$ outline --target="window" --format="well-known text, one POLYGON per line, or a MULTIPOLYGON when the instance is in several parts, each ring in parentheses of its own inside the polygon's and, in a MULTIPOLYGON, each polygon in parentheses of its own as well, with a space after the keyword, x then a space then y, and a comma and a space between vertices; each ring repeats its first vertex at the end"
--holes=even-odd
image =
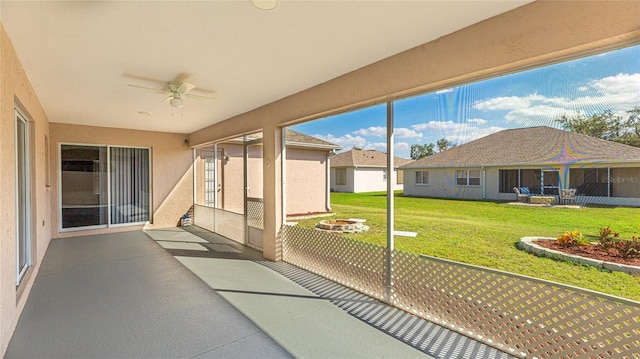
POLYGON ((387 180, 387 170, 385 169, 383 169, 383 182, 386 182, 387 180))
POLYGON ((60 145, 61 171, 61 189, 60 194, 61 202, 60 218, 61 229, 96 227, 105 227, 111 225, 123 225, 150 221, 150 148, 140 148, 82 145, 60 145))
POLYGON ((416 171, 415 180, 416 185, 428 185, 429 183, 429 172, 427 171, 416 171))
POLYGON ((44 143, 45 149, 44 147, 45 160, 45 185, 46 189, 51 187, 50 174, 50 150, 49 146, 50 146, 49 138, 46 134, 44 137, 44 143))
POLYGON ((456 170, 456 185, 461 186, 480 186, 480 170, 456 170))
POLYGON ((15 121, 16 179, 16 268, 16 287, 18 287, 31 264, 31 222, 30 209, 31 193, 30 188, 31 178, 29 148, 30 144, 29 127, 29 123, 19 110, 15 109, 15 121))
POLYGON ((336 168, 335 175, 336 177, 335 182, 336 180, 336 185, 345 185, 347 184, 346 175, 346 168, 336 168))
POLYGON ((205 206, 210 207, 215 207, 216 183, 216 157, 205 157, 205 179, 204 177, 205 184, 205 206))
POLYGON ((403 170, 397 170, 396 175, 397 173, 397 184, 403 184, 404 182, 403 176, 404 176, 403 170))

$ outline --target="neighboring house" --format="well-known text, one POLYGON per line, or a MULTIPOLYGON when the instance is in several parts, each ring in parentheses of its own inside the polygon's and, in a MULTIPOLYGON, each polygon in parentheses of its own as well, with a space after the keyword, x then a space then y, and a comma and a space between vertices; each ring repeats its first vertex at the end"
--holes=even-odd
MULTIPOLYGON (((286 210, 288 215, 295 215, 330 211, 329 180, 329 156, 342 147, 290 129, 285 129, 286 161, 285 168, 286 182, 295 184, 304 182, 304 186, 294 185, 286 187, 286 210)), ((243 181, 244 165, 244 145, 241 139, 216 144, 217 156, 214 156, 213 145, 197 150, 200 161, 196 161, 196 172, 203 175, 196 175, 196 204, 223 209, 237 213, 244 213, 243 181)), ((248 147, 247 154, 247 197, 261 199, 263 195, 262 165, 263 167, 261 136, 253 136, 257 143, 248 147)))
POLYGON ((349 192, 354 193, 378 191, 383 191, 387 189, 387 180, 394 181, 394 190, 402 190, 404 177, 398 167, 412 161, 395 156, 394 165, 394 173, 389 177, 386 170, 387 162, 387 155, 382 152, 374 150, 365 150, 353 149, 348 151, 338 154, 331 158, 331 190, 337 192, 349 192))
POLYGON ((533 194, 558 195, 560 189, 573 188, 577 190, 576 202, 585 204, 590 203, 633 206, 640 206, 640 148, 625 145, 548 127, 532 127, 519 129, 505 130, 421 159, 400 167, 405 173, 404 195, 413 196, 498 200, 511 200, 515 198, 513 187, 528 187, 533 194))

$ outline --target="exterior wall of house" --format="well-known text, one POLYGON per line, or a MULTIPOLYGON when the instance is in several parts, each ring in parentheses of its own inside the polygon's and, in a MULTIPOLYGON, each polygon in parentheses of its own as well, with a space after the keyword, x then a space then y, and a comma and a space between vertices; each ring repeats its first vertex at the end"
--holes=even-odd
POLYGON ((394 170, 393 174, 384 179, 384 169, 380 168, 371 168, 357 167, 354 172, 354 192, 356 193, 380 191, 386 191, 387 187, 387 180, 393 181, 394 187, 393 185, 394 190, 402 190, 403 186, 397 184, 397 171, 394 170))
POLYGON ((329 210, 327 200, 328 182, 327 173, 327 151, 314 150, 295 148, 286 148, 286 209, 287 215, 320 212, 325 212, 329 210))
POLYGON ((429 172, 429 180, 428 184, 416 184, 416 169, 404 169, 404 187, 403 194, 409 196, 447 198, 466 199, 473 199, 478 200, 483 199, 483 189, 484 179, 481 174, 480 185, 462 186, 456 184, 456 168, 448 168, 444 169, 424 169, 429 172))
MULTIPOLYGON (((218 204, 218 208, 237 213, 244 213, 244 196, 243 192, 244 182, 244 150, 242 144, 230 143, 225 143, 217 145, 218 151, 222 151, 223 159, 221 162, 223 166, 222 171, 223 173, 220 185, 221 189, 222 199, 218 204)), ((258 169, 261 169, 261 161, 255 157, 259 154, 255 152, 256 147, 251 146, 254 152, 250 158, 248 166, 251 176, 248 177, 250 190, 249 195, 253 197, 259 197, 262 193, 262 183, 258 183, 257 179, 263 177, 258 177, 258 169)))
POLYGON ((357 193, 379 191, 386 190, 386 182, 383 181, 383 173, 382 169, 376 168, 365 168, 359 167, 354 169, 354 190, 353 192, 357 193))
POLYGON ((346 185, 336 185, 335 167, 331 169, 331 190, 337 192, 343 192, 356 193, 382 191, 386 191, 387 185, 387 179, 393 181, 394 190, 403 190, 403 184, 398 184, 398 171, 394 170, 393 174, 384 179, 384 172, 383 168, 349 167, 347 169, 347 181, 346 185))
POLYGON ((184 143, 186 136, 181 134, 119 129, 52 123, 50 127, 51 179, 52 179, 50 222, 54 224, 51 228, 51 237, 58 238, 139 229, 141 226, 130 226, 60 232, 59 213, 60 204, 58 194, 60 187, 58 181, 60 168, 59 147, 61 143, 147 147, 151 148, 152 206, 152 222, 144 227, 172 227, 177 225, 180 219, 189 209, 193 202, 193 185, 192 152, 184 143))
POLYGON ((330 185, 331 191, 336 192, 340 192, 355 193, 355 169, 352 167, 346 167, 346 182, 344 185, 340 185, 336 184, 336 168, 330 168, 330 185))
POLYGON ((0 202, 0 357, 4 354, 31 289, 42 259, 51 238, 50 231, 52 223, 49 219, 49 199, 53 194, 47 186, 46 167, 47 169, 45 138, 49 138, 49 123, 47 117, 3 27, 0 24, 0 202), (21 282, 20 287, 16 288, 17 269, 16 238, 16 137, 14 107, 19 108, 28 119, 29 139, 30 181, 29 186, 31 193, 29 213, 31 218, 31 267, 26 273, 21 282))
MULTIPOLYGON (((286 194, 287 202, 287 214, 296 214, 327 211, 326 195, 327 191, 327 173, 326 169, 327 151, 295 148, 288 148, 286 152, 286 172, 288 185, 286 194)), ((218 151, 223 151, 223 157, 228 156, 228 160, 224 159, 220 162, 224 165, 222 169, 223 174, 221 183, 222 201, 218 204, 219 208, 238 213, 244 213, 243 178, 244 174, 243 155, 243 145, 234 143, 225 143, 217 145, 218 151)), ((263 198, 263 175, 262 146, 249 146, 248 177, 249 197, 263 198)))
MULTIPOLYGON (((452 198, 459 199, 479 199, 506 201, 514 201, 516 197, 515 193, 511 191, 504 193, 499 192, 499 171, 511 169, 531 169, 547 171, 557 171, 561 174, 558 183, 546 183, 552 186, 556 185, 561 188, 575 188, 577 183, 582 183, 584 179, 580 173, 570 177, 570 167, 563 165, 556 166, 512 166, 490 167, 481 172, 481 186, 457 186, 455 178, 455 169, 425 169, 429 174, 429 185, 416 184, 415 177, 416 169, 406 169, 404 179, 405 183, 403 193, 408 196, 452 198)), ((612 189, 610 196, 595 196, 578 193, 576 197, 576 204, 593 204, 627 206, 640 207, 640 163, 636 164, 610 164, 612 189)), ((587 166, 580 165, 580 169, 598 168, 607 169, 601 163, 596 166, 587 166)), ((532 179, 520 178, 523 183, 532 179)))

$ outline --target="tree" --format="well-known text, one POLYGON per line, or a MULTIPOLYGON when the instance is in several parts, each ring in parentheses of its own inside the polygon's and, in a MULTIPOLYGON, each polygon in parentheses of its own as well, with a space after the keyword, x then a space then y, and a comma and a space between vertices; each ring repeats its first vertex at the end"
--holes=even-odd
POLYGON ((445 138, 442 138, 436 142, 436 147, 438 151, 438 152, 442 152, 450 148, 455 146, 453 143, 445 138))
POLYGON ((635 106, 632 110, 628 111, 629 117, 623 123, 623 124, 627 131, 621 136, 622 140, 621 142, 631 146, 640 147, 640 106, 635 106))
POLYGON ((434 151, 435 145, 432 143, 428 144, 421 145, 415 144, 411 145, 410 151, 410 155, 411 159, 416 160, 428 156, 432 155, 436 152, 434 151))
POLYGON ((568 117, 564 115, 559 119, 555 120, 566 130, 602 139, 625 144, 633 146, 640 147, 640 106, 635 106, 633 110, 627 111, 629 116, 626 119, 619 115, 615 114, 610 110, 608 110, 586 117, 582 115, 578 115, 574 117, 568 117))

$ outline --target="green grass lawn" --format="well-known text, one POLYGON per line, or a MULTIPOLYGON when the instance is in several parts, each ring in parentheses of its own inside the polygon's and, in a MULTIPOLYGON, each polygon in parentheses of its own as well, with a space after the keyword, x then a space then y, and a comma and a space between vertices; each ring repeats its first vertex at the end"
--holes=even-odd
MULTIPOLYGON (((554 281, 640 301, 640 277, 617 272, 609 272, 567 262, 537 257, 517 248, 516 244, 522 236, 557 237, 565 231, 577 229, 586 236, 596 240, 599 228, 609 226, 627 240, 633 235, 640 236, 640 208, 600 208, 590 207, 578 209, 510 206, 503 203, 408 197, 397 194, 395 200, 395 229, 399 231, 412 231, 418 233, 417 237, 395 237, 395 248, 415 253, 424 254, 554 281)), ((366 218, 370 229, 367 233, 349 234, 348 237, 386 246, 386 193, 367 193, 361 194, 331 193, 331 205, 336 218, 366 218)), ((301 226, 313 227, 319 219, 299 220, 301 226)))

